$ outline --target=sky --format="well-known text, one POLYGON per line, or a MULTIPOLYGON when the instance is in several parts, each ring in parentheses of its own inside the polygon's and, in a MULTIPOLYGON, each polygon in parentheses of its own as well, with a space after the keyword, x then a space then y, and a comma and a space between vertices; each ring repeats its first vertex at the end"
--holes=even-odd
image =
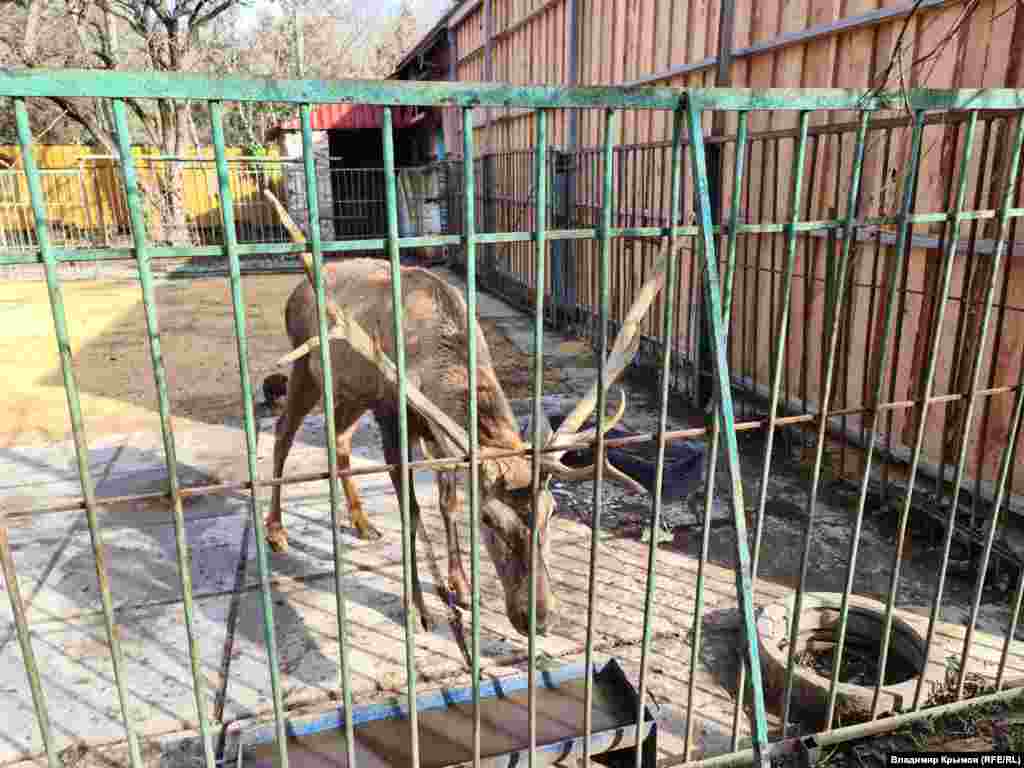
MULTIPOLYGON (((248 10, 243 10, 241 16, 243 26, 247 23, 254 23, 266 10, 278 16, 283 12, 279 0, 250 0, 248 10)), ((447 0, 414 0, 413 5, 421 10, 424 16, 424 28, 429 29, 439 18, 448 4, 447 0)), ((392 11, 397 8, 401 0, 376 0, 383 11, 392 11)), ((368 0, 356 0, 356 2, 364 2, 368 0)))

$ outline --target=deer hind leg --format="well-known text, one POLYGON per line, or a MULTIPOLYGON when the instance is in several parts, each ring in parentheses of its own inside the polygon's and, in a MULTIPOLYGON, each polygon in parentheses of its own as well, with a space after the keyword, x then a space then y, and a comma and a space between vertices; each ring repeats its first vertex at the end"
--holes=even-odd
MULTIPOLYGON (((305 418, 320 399, 320 387, 309 371, 306 360, 299 360, 294 363, 287 389, 287 399, 284 411, 276 422, 274 452, 274 477, 282 476, 287 457, 293 444, 295 435, 305 418)), ((283 524, 281 504, 282 486, 276 485, 272 488, 271 508, 265 520, 266 535, 267 541, 274 552, 285 552, 288 547, 287 533, 283 524)))
MULTIPOLYGON (((349 405, 336 399, 335 410, 336 442, 338 466, 340 471, 350 470, 351 462, 352 438, 360 418, 365 410, 357 406, 349 405)), ((353 478, 347 475, 342 478, 342 484, 346 497, 351 523, 356 529, 360 538, 366 540, 373 540, 381 538, 381 534, 370 522, 363 507, 357 486, 353 478)))
POLYGON ((470 586, 464 570, 456 520, 457 510, 456 475, 451 472, 438 472, 437 479, 439 506, 445 527, 448 552, 449 582, 448 587, 455 597, 456 604, 465 609, 471 608, 470 586))
MULTIPOLYGON (((420 512, 416 496, 412 473, 409 475, 409 500, 411 535, 411 553, 412 606, 406 605, 407 610, 413 607, 419 612, 422 626, 427 632, 433 628, 433 619, 426 606, 419 578, 416 541, 419 524, 420 512)), ((397 498, 401 496, 401 472, 398 467, 400 460, 400 451, 397 415, 389 412, 374 412, 380 429, 386 463, 397 467, 389 472, 397 498)))

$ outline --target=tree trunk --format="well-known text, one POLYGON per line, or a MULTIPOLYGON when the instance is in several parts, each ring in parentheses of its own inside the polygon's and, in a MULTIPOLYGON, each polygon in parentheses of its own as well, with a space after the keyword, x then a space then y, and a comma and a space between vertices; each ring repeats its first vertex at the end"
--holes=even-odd
POLYGON ((155 213, 148 223, 149 235, 153 240, 174 246, 191 246, 197 244, 189 226, 184 187, 185 183, 184 162, 180 159, 187 143, 188 125, 188 105, 184 102, 161 101, 158 108, 160 144, 159 150, 164 159, 153 162, 154 182, 144 186, 151 212, 155 213))
POLYGON ((184 192, 184 171, 182 161, 167 161, 159 174, 160 212, 163 223, 164 237, 171 245, 188 246, 195 244, 189 227, 184 192))

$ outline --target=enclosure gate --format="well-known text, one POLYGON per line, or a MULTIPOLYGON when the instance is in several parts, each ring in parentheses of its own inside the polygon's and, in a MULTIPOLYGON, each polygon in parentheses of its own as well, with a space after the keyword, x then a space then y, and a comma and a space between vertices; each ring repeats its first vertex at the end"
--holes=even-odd
MULTIPOLYGON (((287 768, 286 718, 282 699, 263 522, 257 511, 256 490, 309 478, 259 478, 240 263, 243 254, 311 252, 314 265, 324 392, 333 391, 322 266, 324 254, 385 249, 391 264, 402 481, 403 581, 406 607, 411 604, 409 505, 410 469, 438 467, 438 461, 410 462, 406 408, 411 404, 402 332, 400 249, 428 245, 460 246, 465 252, 470 325, 477 323, 476 252, 479 244, 532 243, 536 258, 533 443, 521 453, 533 456, 535 495, 539 482, 545 251, 548 241, 596 240, 600 247, 600 327, 597 413, 605 414, 608 341, 609 251, 613 238, 664 238, 662 323, 666 339, 672 326, 678 246, 688 241, 701 251, 702 286, 714 363, 715 417, 708 431, 710 444, 705 516, 708 521, 719 443, 728 466, 737 551, 736 586, 745 641, 742 657, 752 694, 752 748, 702 762, 718 764, 760 761, 795 747, 793 741, 768 742, 737 436, 724 339, 738 234, 772 230, 786 237, 786 277, 792 277, 797 232, 835 229, 842 237, 837 296, 841 296, 852 241, 858 227, 881 223, 897 227, 897 274, 915 222, 947 222, 955 232, 962 220, 995 218, 999 226, 995 261, 1004 253, 1009 222, 1024 211, 1011 206, 1024 138, 1024 91, 915 91, 897 94, 832 90, 706 90, 531 87, 446 83, 209 80, 198 76, 66 71, 26 72, 0 71, 0 96, 12 97, 38 240, 37 252, 4 255, 4 263, 40 263, 44 266, 76 450, 82 498, 64 509, 84 509, 92 538, 107 636, 132 767, 142 767, 138 737, 132 722, 97 515, 97 502, 57 268, 60 263, 108 259, 135 260, 141 285, 160 412, 198 722, 207 768, 215 768, 215 758, 193 626, 193 600, 179 479, 154 291, 153 260, 222 254, 229 263, 248 462, 248 482, 207 487, 203 492, 249 489, 280 765, 287 768), (461 235, 400 238, 391 109, 382 112, 388 236, 377 239, 322 242, 310 119, 311 104, 352 101, 385 106, 444 106, 462 109, 464 226, 461 235), (798 202, 809 117, 812 111, 854 110, 860 118, 847 205, 840 219, 802 222, 794 202, 783 225, 739 225, 735 205, 727 228, 713 227, 701 121, 706 112, 739 112, 734 186, 743 182, 748 113, 759 110, 797 110, 800 122, 792 175, 798 202), (132 230, 132 247, 99 251, 55 247, 48 235, 42 177, 34 162, 26 98, 87 96, 111 101, 132 230), (225 239, 223 247, 156 247, 149 242, 128 125, 127 99, 156 97, 207 103, 210 113, 225 239), (278 101, 300 106, 308 210, 308 244, 239 244, 236 239, 223 129, 224 101, 278 101), (536 109, 535 227, 523 232, 477 232, 475 220, 473 108, 520 107, 536 109), (674 116, 669 227, 612 227, 611 223, 616 115, 623 109, 665 110, 674 116), (547 112, 566 108, 603 110, 604 130, 601 221, 594 228, 548 229, 547 112), (858 220, 857 206, 865 136, 873 112, 907 105, 913 113, 912 143, 898 216, 882 222, 858 220), (915 214, 913 200, 925 114, 932 110, 966 111, 969 125, 961 156, 959 193, 948 212, 915 214), (998 210, 964 211, 964 179, 979 110, 1005 110, 1012 133, 1011 171, 998 210), (679 222, 684 139, 689 147, 698 202, 696 224, 679 222), (724 290, 717 271, 716 234, 727 236, 724 290)), ((455 459, 470 472, 474 764, 480 763, 479 447, 476 420, 476 333, 469 333, 469 451, 455 459)), ((343 569, 345 557, 336 520, 340 499, 332 398, 324 401, 334 551, 341 685, 349 766, 355 763, 343 569)), ((671 346, 663 345, 661 362, 658 479, 652 507, 639 684, 641 723, 648 671, 665 444, 678 436, 666 430, 671 346)), ((46 703, 5 529, 0 525, 0 556, 40 731, 51 768, 62 765, 53 745, 46 703)), ((1017 695, 1018 690, 1002 690, 1004 666, 1021 604, 1020 583, 994 694, 922 711, 920 685, 910 712, 883 720, 819 733, 818 745, 892 728, 911 719, 1017 695)), ((789 280, 785 280, 787 297, 774 342, 773 382, 754 548, 759 546, 780 387, 789 280)), ((406 610, 405 644, 412 765, 419 766, 413 612, 406 610)), ((603 476, 599 468, 595 483, 586 659, 590 670, 603 476)), ((536 755, 536 582, 531 568, 529 627, 530 709, 530 764, 536 755)), ((889 646, 900 560, 897 548, 875 692, 875 713, 889 646)), ((997 510, 1020 428, 1024 386, 1015 386, 1013 430, 1003 452, 997 510)), ((818 418, 817 455, 809 493, 807 531, 813 526, 826 418, 818 418)), ((979 610, 985 567, 996 530, 991 526, 964 646, 965 661, 979 610)), ((704 583, 698 575, 691 670, 699 652, 704 583)), ((789 720, 798 620, 792 621, 784 722, 789 720)), ((835 355, 839 312, 834 312, 827 330, 828 389, 835 355)), ((810 545, 809 534, 804 542, 795 616, 799 618, 810 545)), ((841 611, 839 659, 852 584, 853 552, 841 611)), ((929 406, 937 349, 932 346, 921 409, 929 406)), ((946 296, 956 237, 944 250, 942 297, 946 296)), ((893 321, 895 278, 890 284, 885 311, 886 332, 893 321)), ((986 288, 982 334, 987 332, 994 278, 986 288)), ((835 663, 829 705, 835 705, 840 664, 835 663)), ((598 430, 595 455, 602 456, 609 443, 598 430)), ((941 598, 941 579, 929 626, 933 631, 941 598)), ((591 723, 587 716, 583 758, 588 761, 591 723)), ((693 723, 694 678, 691 674, 688 723, 693 723)), ((909 496, 900 514, 900 533, 907 523, 909 496)), ((857 517, 863 514, 869 459, 857 517)), ((743 694, 737 696, 735 721, 742 715, 743 694)), ((967 399, 968 418, 977 392, 975 385, 967 399)), ((891 350, 882 339, 882 367, 891 350)), ((667 765, 688 761, 689 741, 685 753, 667 765)), ((706 556, 710 525, 705 524, 703 548, 706 556)), ((915 468, 922 434, 917 432, 915 468)), ((879 428, 876 410, 870 434, 879 428)), ((534 525, 533 550, 540 538, 534 525)))

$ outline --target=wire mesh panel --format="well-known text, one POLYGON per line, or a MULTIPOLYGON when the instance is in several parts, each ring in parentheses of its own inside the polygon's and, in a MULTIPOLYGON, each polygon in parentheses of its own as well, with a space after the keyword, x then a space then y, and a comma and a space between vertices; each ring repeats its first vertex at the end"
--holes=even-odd
MULTIPOLYGON (((593 670, 605 569, 616 569, 600 531, 607 485, 614 481, 649 497, 637 670, 634 763, 651 764, 639 734, 649 696, 656 623, 676 627, 678 613, 657 602, 667 451, 678 439, 706 438, 700 562, 692 592, 686 731, 682 750, 659 765, 694 762, 697 668, 703 637, 712 510, 717 482, 732 535, 740 659, 731 754, 704 762, 765 762, 798 746, 784 728, 792 720, 806 581, 819 514, 826 439, 836 395, 849 385, 847 312, 856 277, 855 249, 866 231, 891 238, 869 356, 869 404, 858 411, 865 447, 840 609, 823 745, 896 726, 912 718, 1018 695, 1019 689, 1003 689, 1005 662, 1015 633, 1024 581, 1019 581, 993 692, 967 701, 962 694, 987 571, 1014 465, 1024 400, 1020 376, 1003 382, 985 360, 999 280, 1019 207, 1024 93, 1012 91, 906 93, 517 87, 434 83, 209 80, 195 77, 111 73, 100 82, 78 72, 0 73, 0 94, 13 100, 35 233, 33 250, 3 255, 4 263, 43 263, 73 435, 80 498, 47 509, 86 511, 117 702, 133 768, 143 765, 111 585, 78 380, 57 266, 61 261, 124 260, 134 263, 140 285, 168 482, 165 491, 119 498, 168 500, 195 712, 206 767, 217 763, 196 619, 184 499, 229 491, 244 492, 254 539, 262 629, 277 763, 288 768, 290 734, 271 586, 271 552, 289 545, 280 512, 282 485, 329 480, 337 682, 347 766, 359 765, 353 698, 349 574, 353 567, 337 521, 343 492, 354 527, 368 532, 354 476, 387 474, 397 497, 401 533, 402 717, 407 723, 407 764, 427 763, 432 740, 421 735, 417 633, 428 625, 415 543, 421 520, 413 479, 415 470, 438 472, 442 514, 453 515, 455 496, 445 477, 468 471, 471 585, 448 585, 470 612, 471 733, 466 760, 481 766, 481 544, 485 543, 500 577, 506 619, 527 641, 527 749, 530 766, 544 761, 539 686, 544 674, 538 638, 554 624, 562 586, 551 574, 552 481, 594 481, 581 642, 587 670, 580 752, 589 761, 596 703, 593 670), (997 397, 1011 405, 990 502, 976 505, 988 518, 952 704, 924 709, 919 688, 906 714, 833 728, 858 544, 876 449, 891 411, 914 411, 908 490, 897 506, 897 537, 905 532, 932 405, 960 401, 960 435, 968 434, 982 401, 997 397), (153 273, 158 260, 199 257, 227 261, 245 445, 244 479, 185 488, 180 477, 153 273), (101 250, 70 247, 50 235, 43 177, 34 162, 26 99, 84 95, 109 100, 118 138, 118 172, 131 243, 101 250), (885 375, 900 352, 901 291, 918 226, 942 226, 942 256, 927 312, 941 330, 964 223, 991 222, 987 268, 971 278, 977 313, 973 343, 959 350, 966 382, 960 391, 935 395, 942 333, 927 335, 920 389, 911 400, 895 401, 885 375), (782 427, 796 423, 811 425, 813 457, 801 534, 792 551, 799 562, 779 696, 783 733, 771 734, 755 597, 774 452, 782 427), (181 219, 154 220, 148 206, 146 161, 133 155, 127 100, 156 94, 207 106, 216 156, 204 190, 217 204, 187 246, 153 233, 181 219), (294 370, 270 476, 260 469, 241 258, 263 252, 298 257, 309 282, 304 305, 289 315, 294 370), (402 202, 391 107, 455 107, 461 115, 463 139, 456 234, 403 235, 402 202), (577 270, 585 267, 597 349, 596 380, 555 430, 544 429, 545 319, 552 290, 552 247, 571 240, 577 270), (273 101, 298 106, 302 133, 302 224, 279 202, 264 166, 233 174, 223 135, 225 101, 273 101), (525 273, 532 320, 532 428, 522 433, 501 390, 479 322, 478 271, 525 273), (381 170, 330 174, 344 201, 324 212, 311 121, 313 103, 382 104, 381 170), (817 336, 820 383, 804 415, 785 416, 796 288, 818 279, 806 262, 811 235, 833 245, 823 256, 827 300, 817 336), (579 162, 590 194, 560 228, 548 117, 566 108, 595 110, 601 117, 601 144, 579 162), (634 361, 644 334, 659 336, 655 428, 646 434, 619 438, 609 431, 624 414, 606 415, 617 383, 634 361), (862 197, 875 118, 906 103, 912 116, 897 127, 907 139, 890 212, 870 215, 862 197), (956 188, 940 206, 917 200, 930 111, 958 115, 956 188), (480 107, 534 109, 535 151, 477 159, 472 115, 480 107), (676 354, 706 348, 711 398, 706 425, 675 431, 668 424, 676 354), (849 141, 835 141, 833 160, 844 179, 829 215, 808 219, 824 135, 811 131, 811 117, 820 112, 849 113, 855 127, 849 141), (284 476, 286 451, 304 414, 295 402, 322 392, 327 472, 284 476), (766 358, 767 415, 741 422, 733 394, 740 318, 759 339, 748 351, 766 358), (618 146, 620 114, 626 109, 663 110, 673 119, 672 142, 651 151, 618 146), (424 271, 402 268, 402 250, 429 246, 461 247, 467 275, 464 295, 424 271), (982 120, 997 120, 1000 166, 985 172, 991 207, 968 209, 965 192, 982 120), (349 438, 354 420, 370 409, 380 425, 385 463, 352 468, 349 438), (649 489, 609 460, 608 450, 629 442, 654 444, 656 469, 649 489), (732 160, 714 168, 704 126, 714 111, 735 117, 732 160), (758 221, 741 212, 753 175, 769 166, 775 189, 758 221), (291 242, 249 242, 241 219, 272 212, 291 242), (738 436, 754 429, 762 433, 756 494, 745 483, 738 436), (792 131, 754 142, 748 121, 766 110, 786 114, 792 131), (325 256, 380 251, 385 260, 343 260, 326 270, 325 256), (266 207, 255 215, 239 200, 258 185, 266 207), (644 186, 625 181, 630 163, 651 169, 644 186), (273 497, 266 521, 258 512, 257 493, 269 487, 273 497), (593 461, 570 467, 566 454, 586 450, 593 461), (741 751, 739 722, 749 719, 750 748, 741 751), (383 229, 366 223, 383 202, 383 229), (684 321, 691 341, 675 342, 684 321), (502 181, 481 191, 481 177, 502 181)), ((41 739, 51 766, 59 765, 46 697, 8 539, 0 534, 0 558, 41 739)), ((904 552, 897 545, 889 580, 871 715, 878 714, 904 552)), ((956 519, 950 519, 923 654, 930 653, 956 519)), ((967 440, 952 455, 951 517, 964 482, 967 440)))

